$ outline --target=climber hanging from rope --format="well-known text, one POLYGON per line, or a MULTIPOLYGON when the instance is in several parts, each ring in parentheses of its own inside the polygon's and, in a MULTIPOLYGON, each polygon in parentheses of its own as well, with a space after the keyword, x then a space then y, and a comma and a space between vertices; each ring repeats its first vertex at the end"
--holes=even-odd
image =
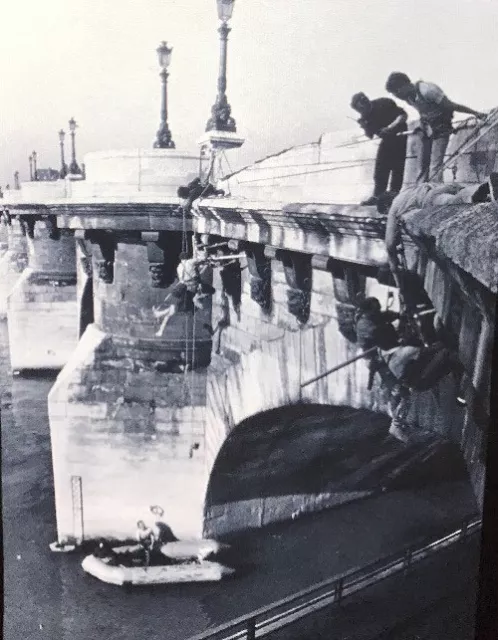
MULTIPOLYGON (((440 341, 428 346, 422 344, 416 345, 407 345, 402 343, 403 339, 393 324, 399 319, 399 314, 387 310, 382 312, 379 300, 370 296, 359 303, 355 319, 355 331, 358 344, 366 353, 370 352, 368 358, 370 373, 368 388, 372 387, 373 378, 377 372, 385 389, 389 391, 389 406, 392 420, 389 433, 401 441, 408 441, 410 429, 407 422, 407 418, 411 404, 411 396, 414 391, 426 391, 434 388, 442 378, 453 373, 458 391, 457 402, 463 406, 467 403, 459 393, 464 373, 463 367, 455 354, 440 341), (377 350, 372 352, 374 346, 377 350)), ((475 402, 471 384, 468 387, 473 407, 475 402)))
POLYGON ((203 309, 203 302, 206 297, 215 294, 215 289, 202 278, 209 266, 216 266, 217 260, 228 264, 235 259, 231 256, 227 257, 216 257, 208 254, 209 247, 194 244, 193 253, 189 256, 188 249, 187 215, 191 212, 194 201, 204 197, 224 195, 224 191, 216 188, 211 182, 215 159, 215 154, 211 155, 210 166, 203 181, 199 176, 193 180, 186 186, 179 187, 176 194, 185 201, 182 206, 183 221, 182 244, 182 251, 179 257, 180 261, 177 270, 177 279, 164 301, 165 308, 153 307, 153 313, 156 319, 163 319, 156 336, 162 336, 167 325, 171 318, 178 312, 190 313, 194 314, 196 309, 203 309))
POLYGON ((217 290, 205 281, 205 275, 209 268, 226 266, 240 259, 246 254, 212 255, 208 254, 209 245, 202 246, 194 244, 193 256, 189 256, 185 251, 180 254, 180 262, 177 268, 177 279, 165 299, 163 304, 167 305, 165 309, 153 308, 154 317, 162 319, 161 326, 155 335, 162 336, 168 323, 175 313, 179 312, 188 313, 193 313, 204 308, 204 302, 206 298, 213 295, 217 290))
POLYGON ((405 294, 402 280, 405 260, 401 228, 402 217, 410 212, 428 207, 433 207, 451 204, 473 204, 481 202, 486 202, 496 199, 496 190, 497 174, 492 174, 486 182, 478 186, 467 186, 457 183, 439 184, 425 183, 406 188, 399 194, 388 192, 379 198, 377 207, 380 214, 387 215, 385 239, 389 265, 396 283, 401 293, 405 294))

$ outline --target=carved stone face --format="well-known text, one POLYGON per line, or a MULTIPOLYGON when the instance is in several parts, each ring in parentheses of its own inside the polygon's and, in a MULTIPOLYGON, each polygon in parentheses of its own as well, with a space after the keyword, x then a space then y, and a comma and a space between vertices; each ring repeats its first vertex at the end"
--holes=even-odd
POLYGON ((114 266, 112 262, 107 260, 101 260, 97 261, 97 265, 98 276, 101 281, 107 284, 112 284, 113 280, 113 266, 114 266))
POLYGON ((149 264, 149 271, 151 275, 151 283, 153 288, 159 288, 164 286, 165 278, 165 268, 164 264, 160 263, 149 264))

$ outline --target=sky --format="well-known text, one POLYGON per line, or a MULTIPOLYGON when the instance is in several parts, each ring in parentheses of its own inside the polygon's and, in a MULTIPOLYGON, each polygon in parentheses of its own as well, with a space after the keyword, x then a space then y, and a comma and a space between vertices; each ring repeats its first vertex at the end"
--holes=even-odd
MULTIPOLYGON (((73 116, 77 122, 77 158, 81 164, 84 153, 104 149, 151 148, 160 119, 160 82, 156 48, 163 39, 173 47, 169 81, 169 123, 177 148, 195 152, 216 95, 219 52, 216 0, 17 0, 3 6, 0 42, 0 185, 13 184, 13 172, 19 169, 22 180, 29 177, 28 155, 36 149, 39 167, 59 168, 58 132, 73 116)), ((349 105, 352 93, 362 90, 372 97, 382 96, 387 75, 394 70, 441 85, 451 99, 481 111, 498 105, 498 56, 496 52, 497 0, 235 0, 228 51, 227 95, 240 134, 247 140, 241 149, 227 154, 234 169, 279 150, 318 139, 322 132, 355 127, 349 105)))

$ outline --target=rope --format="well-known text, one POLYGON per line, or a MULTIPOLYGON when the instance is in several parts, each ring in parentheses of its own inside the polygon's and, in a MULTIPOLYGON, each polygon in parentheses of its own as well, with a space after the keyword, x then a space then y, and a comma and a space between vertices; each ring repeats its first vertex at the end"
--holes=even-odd
MULTIPOLYGON (((441 166, 430 175, 429 181, 433 179, 438 174, 448 168, 453 161, 484 136, 489 130, 491 128, 498 125, 498 109, 489 113, 487 117, 463 142, 446 160, 441 166)), ((466 128, 463 124, 453 132, 457 132, 466 128)), ((470 121, 470 118, 463 123, 470 121)))
POLYGON ((241 184, 245 184, 254 182, 258 182, 264 180, 271 180, 284 178, 289 177, 295 177, 304 175, 308 175, 318 173, 348 169, 353 168, 364 165, 371 162, 370 158, 364 160, 360 160, 345 166, 337 166, 329 167, 324 169, 294 173, 285 174, 281 175, 256 178, 249 180, 245 180, 238 183, 241 184))

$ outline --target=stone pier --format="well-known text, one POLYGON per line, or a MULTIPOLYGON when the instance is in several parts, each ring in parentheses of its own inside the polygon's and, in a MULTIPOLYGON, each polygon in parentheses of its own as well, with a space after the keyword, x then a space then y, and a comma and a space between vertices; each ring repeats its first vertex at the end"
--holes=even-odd
MULTIPOLYGON (((161 335, 157 335, 162 321, 154 316, 154 308, 160 308, 173 283, 184 238, 180 200, 175 196, 177 187, 191 180, 198 168, 198 159, 175 151, 155 151, 142 155, 140 160, 117 154, 112 158, 92 154, 86 158, 88 184, 79 184, 80 202, 73 202, 58 219, 61 227, 76 228, 78 273, 82 280, 78 287, 78 307, 87 311, 78 324, 83 334, 75 351, 56 381, 49 396, 49 406, 57 512, 58 539, 62 541, 106 537, 124 539, 133 534, 138 519, 151 520, 150 505, 162 505, 166 520, 177 536, 198 536, 202 534, 204 497, 207 483, 204 461, 204 423, 206 388, 206 369, 211 359, 211 300, 193 317, 179 309, 161 335), (86 193, 105 193, 108 174, 118 175, 125 165, 129 172, 137 170, 143 188, 157 189, 153 204, 144 204, 129 174, 113 202, 83 202, 86 193), (85 296, 93 301, 92 315, 83 300, 85 296), (164 182, 154 187, 153 180, 164 182)), ((189 219, 186 239, 191 242, 191 223, 189 219)))
POLYGON ((4 211, 1 223, 6 232, 7 244, 7 249, 0 259, 0 318, 5 318, 7 314, 7 302, 9 294, 27 265, 28 259, 25 232, 20 223, 16 218, 6 211, 4 211))
POLYGON ((18 215, 19 222, 23 226, 28 253, 28 265, 11 290, 7 302, 7 313, 12 370, 61 369, 68 360, 77 345, 77 325, 75 247, 73 231, 58 230, 55 216, 42 216, 27 212, 18 215))

